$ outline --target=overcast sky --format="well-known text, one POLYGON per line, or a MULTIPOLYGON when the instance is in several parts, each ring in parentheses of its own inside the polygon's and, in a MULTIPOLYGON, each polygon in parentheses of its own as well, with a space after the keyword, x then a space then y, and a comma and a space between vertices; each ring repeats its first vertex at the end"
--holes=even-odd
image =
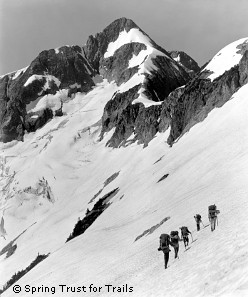
POLYGON ((12 71, 25 67, 43 50, 71 44, 84 45, 89 36, 101 31, 114 20, 124 16, 131 19, 157 43, 167 50, 177 49, 185 51, 201 65, 207 61, 223 47, 233 41, 248 36, 248 0, 0 0, 0 75, 12 71))

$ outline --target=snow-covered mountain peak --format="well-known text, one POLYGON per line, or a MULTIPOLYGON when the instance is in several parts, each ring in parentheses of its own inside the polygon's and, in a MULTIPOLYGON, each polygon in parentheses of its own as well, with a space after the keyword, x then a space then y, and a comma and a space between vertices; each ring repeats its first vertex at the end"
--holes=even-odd
POLYGON ((121 47, 123 45, 134 42, 146 44, 144 45, 148 46, 152 46, 150 38, 142 32, 137 28, 132 28, 127 32, 125 29, 121 32, 120 33, 118 37, 115 41, 109 43, 108 46, 106 53, 104 54, 104 58, 107 58, 113 55, 115 51, 121 47))
POLYGON ((239 63, 245 51, 248 50, 248 37, 246 37, 233 42, 226 46, 217 53, 202 71, 209 71, 211 75, 207 76, 212 81, 239 63))

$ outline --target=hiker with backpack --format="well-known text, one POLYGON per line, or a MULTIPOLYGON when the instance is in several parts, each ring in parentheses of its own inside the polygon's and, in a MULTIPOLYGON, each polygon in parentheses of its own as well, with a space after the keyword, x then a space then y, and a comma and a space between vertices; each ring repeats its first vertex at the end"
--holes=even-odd
POLYGON ((172 243, 175 253, 175 258, 178 258, 179 246, 179 241, 181 240, 179 236, 178 235, 178 231, 171 231, 170 235, 171 239, 171 243, 172 243))
POLYGON ((184 226, 180 228, 181 230, 181 238, 182 238, 184 242, 185 248, 185 250, 187 245, 188 247, 189 241, 188 235, 191 234, 192 237, 192 234, 188 229, 186 226, 184 226))
POLYGON ((196 222, 197 227, 197 231, 200 231, 200 223, 202 223, 201 216, 200 214, 196 214, 194 217, 196 222))
POLYGON ((216 226, 216 220, 218 223, 217 219, 218 220, 217 216, 220 212, 217 208, 215 204, 214 205, 210 205, 208 208, 208 216, 210 223, 211 227, 211 231, 214 231, 216 226))
POLYGON ((161 234, 160 237, 160 245, 158 249, 158 251, 163 251, 164 255, 164 259, 165 269, 167 269, 167 267, 169 259, 169 254, 170 250, 169 245, 173 246, 172 245, 172 244, 170 240, 170 236, 167 234, 161 234))

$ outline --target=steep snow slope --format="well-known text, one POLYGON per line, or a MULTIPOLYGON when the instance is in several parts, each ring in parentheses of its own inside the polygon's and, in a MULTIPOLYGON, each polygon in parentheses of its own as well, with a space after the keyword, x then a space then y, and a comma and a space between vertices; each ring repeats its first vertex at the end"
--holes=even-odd
POLYGON ((244 53, 248 48, 248 39, 247 37, 236 41, 228 45, 219 51, 207 65, 202 71, 207 70, 211 72, 211 74, 207 77, 213 81, 213 80, 221 75, 226 71, 230 69, 234 66, 238 64, 242 57, 244 53))
MULTIPOLYGON (((113 149, 104 146, 113 131, 102 142, 98 141, 100 126, 99 120, 105 103, 117 89, 116 85, 104 82, 86 95, 79 94, 66 105, 67 115, 52 120, 44 128, 25 136, 25 141, 2 145, 2 168, 1 183, 3 187, 1 202, 1 211, 4 218, 8 241, 13 239, 26 229, 15 242, 17 246, 15 253, 7 259, 1 255, 1 286, 16 272, 28 266, 38 254, 51 253, 49 257, 24 276, 18 283, 22 288, 22 292, 17 296, 49 296, 49 292, 26 293, 24 285, 41 286, 51 291, 55 287, 55 296, 125 296, 244 296, 248 291, 248 247, 247 187, 248 149, 247 117, 248 107, 248 85, 243 86, 221 109, 214 109, 205 121, 195 126, 170 149, 166 144, 167 134, 160 134, 152 140, 147 148, 133 144, 125 148, 113 149), (193 233, 194 241, 185 253, 181 243, 178 261, 173 259, 173 250, 170 255, 169 270, 163 270, 163 254, 157 251, 159 235, 177 229, 186 224, 193 233), (83 218, 87 208, 91 209, 96 201, 115 188, 119 188, 117 195, 111 199, 111 204, 84 234, 65 244, 67 239, 79 217, 83 218), (209 226, 197 233, 193 217, 197 213, 202 214, 204 224, 207 225, 207 206, 215 202, 220 210, 219 225, 215 231, 211 232, 209 226), (86 293, 62 292, 60 285, 86 287, 86 293), (124 292, 131 287, 133 291, 126 293, 113 292, 113 288, 105 285, 120 286, 124 292), (89 287, 92 283, 96 287, 102 287, 101 292, 90 292, 89 287), (120 174, 111 182, 106 185, 106 180, 116 172, 120 174), (100 189, 104 189, 99 196, 92 200, 100 189), (158 182, 165 174, 169 174, 167 178, 158 182), (160 225, 164 218, 168 218, 164 223, 160 225), (145 235, 135 240, 147 230, 145 235)), ((13 296, 12 286, 2 296, 13 296)), ((1 247, 5 244, 2 238, 1 247)))

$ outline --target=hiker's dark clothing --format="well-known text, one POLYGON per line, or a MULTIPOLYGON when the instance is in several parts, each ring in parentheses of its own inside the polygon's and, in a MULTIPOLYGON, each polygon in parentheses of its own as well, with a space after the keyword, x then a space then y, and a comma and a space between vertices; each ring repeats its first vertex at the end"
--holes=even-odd
MULTIPOLYGON (((166 269, 168 264, 169 258, 169 254, 171 250, 170 250, 169 246, 165 246, 167 247, 163 247, 161 248, 164 254, 164 261, 165 269, 166 269)), ((170 241, 168 241, 170 245, 172 245, 170 241)))
POLYGON ((210 205, 208 209, 208 216, 210 223, 211 227, 211 231, 214 231, 215 229, 217 217, 217 214, 221 213, 219 212, 221 211, 217 210, 217 208, 215 204, 214 205, 210 205))
POLYGON ((185 247, 188 246, 189 242, 189 240, 188 236, 183 236, 183 239, 185 247))
POLYGON ((186 249, 186 245, 187 247, 189 243, 188 234, 192 234, 191 233, 188 229, 187 227, 182 227, 181 230, 181 238, 183 239, 185 247, 186 249))
POLYGON ((172 236, 171 234, 171 242, 173 246, 175 253, 175 258, 179 257, 178 256, 179 249, 179 245, 180 237, 177 235, 172 236))
POLYGON ((217 217, 217 210, 215 205, 213 205, 214 207, 214 209, 209 209, 209 215, 208 215, 211 227, 211 231, 214 231, 215 229, 217 217))
POLYGON ((174 247, 175 254, 175 258, 179 257, 178 256, 179 249, 179 245, 178 247, 174 247))
POLYGON ((168 264, 169 258, 169 253, 170 251, 165 252, 167 251, 163 251, 164 255, 164 259, 165 269, 166 269, 168 264))
POLYGON ((201 217, 197 215, 195 216, 194 216, 196 223, 197 227, 197 231, 200 231, 200 229, 201 217))
POLYGON ((217 214, 215 213, 213 213, 209 215, 209 219, 211 227, 211 231, 214 231, 215 229, 217 217, 217 214))
POLYGON ((160 242, 160 246, 158 250, 162 250, 164 254, 164 261, 165 269, 166 269, 168 264, 169 258, 169 254, 170 250, 169 245, 172 245, 171 241, 169 239, 169 235, 168 238, 166 240, 166 244, 161 243, 161 240, 160 242))
POLYGON ((210 221, 211 225, 211 231, 214 231, 215 229, 217 217, 213 217, 213 219, 212 217, 210 221))

